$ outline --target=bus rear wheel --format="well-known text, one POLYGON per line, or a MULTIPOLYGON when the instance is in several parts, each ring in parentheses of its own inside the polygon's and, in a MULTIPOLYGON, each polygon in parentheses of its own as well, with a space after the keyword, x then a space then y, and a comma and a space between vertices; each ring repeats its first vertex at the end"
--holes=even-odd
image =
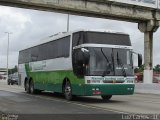
POLYGON ((34 84, 32 80, 30 82, 30 90, 31 94, 34 94, 35 93, 34 84))
POLYGON ((41 90, 38 90, 34 88, 34 83, 32 79, 30 82, 30 93, 33 94, 37 94, 41 93, 41 90))
POLYGON ((25 89, 27 93, 30 93, 30 86, 29 81, 28 79, 25 83, 25 89))
POLYGON ((72 97, 72 92, 71 85, 69 81, 67 81, 64 87, 64 94, 66 99, 70 101, 71 99, 72 101, 73 95, 72 97))
POLYGON ((103 100, 110 100, 112 97, 112 95, 103 95, 101 96, 103 100))

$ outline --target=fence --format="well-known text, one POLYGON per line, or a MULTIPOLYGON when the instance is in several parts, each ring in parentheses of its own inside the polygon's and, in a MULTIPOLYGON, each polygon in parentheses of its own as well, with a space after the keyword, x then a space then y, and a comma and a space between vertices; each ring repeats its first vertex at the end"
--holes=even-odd
MULTIPOLYGON (((153 83, 160 83, 160 72, 153 72, 153 83)), ((136 78, 135 81, 137 83, 142 83, 143 81, 143 73, 141 72, 139 73, 135 73, 136 78)))
POLYGON ((110 0, 108 1, 112 1, 116 2, 129 4, 141 6, 147 7, 160 9, 160 0, 110 0))

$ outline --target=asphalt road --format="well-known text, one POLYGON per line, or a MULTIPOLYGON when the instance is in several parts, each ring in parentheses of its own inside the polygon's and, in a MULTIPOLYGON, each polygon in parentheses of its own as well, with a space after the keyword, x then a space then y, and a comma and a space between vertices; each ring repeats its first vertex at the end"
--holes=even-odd
POLYGON ((65 100, 63 100, 63 96, 59 95, 55 95, 52 93, 44 93, 40 95, 31 95, 23 93, 16 93, 4 91, 0 91, 0 108, 1 112, 7 113, 24 114, 103 114, 112 113, 112 112, 105 110, 91 107, 72 102, 68 102, 65 100), (53 96, 52 98, 50 97, 53 96))
MULTIPOLYGON (((37 95, 31 95, 24 92, 24 89, 15 85, 11 86, 6 85, 5 82, 0 82, 0 110, 2 113, 9 114, 28 115, 26 116, 32 115, 31 118, 32 118, 34 114, 36 117, 41 117, 37 119, 39 119, 45 117, 42 115, 60 115, 55 117, 62 117, 62 115, 65 120, 73 119, 74 118, 70 118, 73 114, 75 117, 74 119, 78 120, 79 119, 83 119, 84 115, 91 115, 92 117, 93 118, 88 117, 91 119, 95 118, 95 120, 98 114, 100 118, 102 116, 101 120, 106 118, 106 115, 112 117, 110 118, 117 117, 118 117, 122 119, 122 114, 126 113, 131 114, 152 114, 156 115, 160 114, 160 95, 144 94, 135 94, 131 96, 113 96, 113 98, 109 101, 104 101, 99 97, 78 97, 73 101, 72 102, 66 101, 62 95, 56 95, 52 93, 47 92, 37 95), (64 117, 64 115, 72 115, 70 116, 66 116, 64 117), (76 115, 81 115, 81 117, 77 116, 75 116, 76 115)), ((51 118, 54 116, 50 116, 51 118)), ((24 117, 23 120, 25 120, 24 117)))
MULTIPOLYGON (((6 117, 15 117, 11 119, 11 120, 18 116, 18 120, 53 120, 53 118, 58 119, 70 120, 74 119, 78 120, 86 118, 89 119, 97 119, 97 118, 96 114, 100 114, 98 119, 102 117, 102 114, 105 115, 109 114, 111 118, 113 116, 110 114, 117 114, 117 113, 106 109, 98 108, 92 106, 88 106, 84 104, 80 104, 77 102, 70 102, 65 100, 63 96, 64 95, 56 95, 52 93, 46 92, 36 95, 27 94, 24 90, 23 88, 19 87, 16 85, 6 85, 5 82, 0 82, 0 114, 1 112, 3 118, 2 120, 6 117)), ((0 115, 0 120, 1 120, 1 116, 0 115)), ((103 116, 104 120, 105 116, 103 116)))

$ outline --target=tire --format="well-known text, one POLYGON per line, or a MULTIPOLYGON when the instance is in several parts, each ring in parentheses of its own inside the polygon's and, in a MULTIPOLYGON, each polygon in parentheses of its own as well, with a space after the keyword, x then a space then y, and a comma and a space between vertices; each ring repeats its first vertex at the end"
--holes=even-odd
POLYGON ((30 82, 30 93, 33 94, 35 93, 34 86, 34 84, 32 80, 30 82))
POLYGON ((103 95, 101 96, 103 100, 110 100, 112 97, 112 95, 103 95))
POLYGON ((30 87, 29 80, 27 80, 25 84, 26 87, 25 88, 27 93, 30 93, 30 87))
POLYGON ((62 94, 63 93, 56 92, 52 93, 56 96, 58 96, 62 94))
POLYGON ((30 93, 33 94, 40 94, 41 92, 41 90, 38 90, 34 88, 34 83, 32 79, 30 82, 30 93))
POLYGON ((26 85, 27 80, 25 78, 24 86, 25 92, 27 90, 26 85))
POLYGON ((10 85, 10 82, 8 82, 8 85, 10 85))
POLYGON ((69 81, 67 81, 64 87, 64 94, 66 99, 70 101, 73 99, 72 92, 72 90, 71 85, 69 81))

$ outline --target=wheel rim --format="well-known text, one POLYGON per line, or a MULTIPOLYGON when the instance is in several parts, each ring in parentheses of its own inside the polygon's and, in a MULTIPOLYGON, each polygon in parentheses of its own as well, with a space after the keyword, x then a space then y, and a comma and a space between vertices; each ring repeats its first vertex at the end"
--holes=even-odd
POLYGON ((67 100, 71 100, 72 98, 72 90, 71 86, 69 82, 67 82, 65 86, 64 93, 65 93, 65 97, 67 100))
POLYGON ((27 81, 26 86, 26 90, 28 94, 29 92, 29 83, 27 81))
POLYGON ((30 88, 31 93, 35 92, 34 91, 33 83, 31 81, 30 88))
POLYGON ((69 97, 71 96, 71 87, 67 85, 65 88, 65 95, 69 97))
POLYGON ((27 82, 26 87, 28 91, 29 88, 29 84, 27 82))

